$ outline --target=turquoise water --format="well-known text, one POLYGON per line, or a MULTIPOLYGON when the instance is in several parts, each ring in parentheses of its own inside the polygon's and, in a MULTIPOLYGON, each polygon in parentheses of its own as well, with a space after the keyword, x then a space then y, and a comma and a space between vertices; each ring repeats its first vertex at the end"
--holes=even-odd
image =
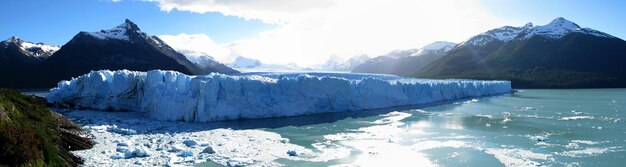
POLYGON ((610 166, 621 166, 625 164, 626 126, 624 119, 626 115, 626 89, 586 89, 584 90, 520 90, 515 94, 466 100, 428 107, 391 111, 374 111, 355 113, 325 114, 291 118, 273 119, 287 125, 274 128, 262 128, 264 130, 278 133, 287 138, 293 143, 310 148, 326 158, 302 156, 303 160, 280 159, 276 162, 290 166, 325 166, 343 164, 352 164, 370 166, 390 164, 413 166, 610 166))

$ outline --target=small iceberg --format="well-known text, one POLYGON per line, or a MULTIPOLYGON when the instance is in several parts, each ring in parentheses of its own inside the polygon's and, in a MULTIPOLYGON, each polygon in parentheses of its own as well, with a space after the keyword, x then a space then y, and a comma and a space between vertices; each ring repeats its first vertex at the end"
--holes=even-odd
POLYGON ((183 141, 183 145, 184 144, 188 147, 196 147, 198 144, 195 140, 187 139, 183 141))
POLYGON ((294 150, 288 150, 287 153, 289 156, 298 156, 299 154, 294 150))
POLYGON ((548 140, 550 138, 547 136, 532 136, 531 135, 530 140, 538 141, 540 142, 548 140))

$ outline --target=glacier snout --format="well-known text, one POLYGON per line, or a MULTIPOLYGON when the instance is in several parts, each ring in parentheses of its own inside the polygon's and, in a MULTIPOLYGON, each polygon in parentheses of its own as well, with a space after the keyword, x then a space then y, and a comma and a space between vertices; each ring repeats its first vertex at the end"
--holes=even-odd
POLYGON ((118 71, 101 70, 92 72, 68 81, 60 81, 57 88, 53 88, 46 98, 49 102, 65 106, 103 110, 146 112, 148 116, 159 120, 204 122, 239 119, 291 116, 319 113, 350 111, 422 104, 440 101, 511 93, 510 81, 445 80, 414 79, 383 75, 345 74, 324 74, 320 73, 302 74, 284 74, 268 73, 231 75, 215 74, 200 76, 189 76, 178 72, 155 70, 147 72, 137 72, 124 70, 118 71))

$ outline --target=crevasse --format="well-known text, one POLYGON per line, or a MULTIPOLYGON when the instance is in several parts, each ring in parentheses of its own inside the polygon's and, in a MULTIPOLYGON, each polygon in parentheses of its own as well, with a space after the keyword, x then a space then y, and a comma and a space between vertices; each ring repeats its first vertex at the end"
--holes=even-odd
POLYGON ((64 106, 102 110, 144 112, 148 116, 157 120, 202 122, 241 119, 292 116, 319 113, 351 111, 423 104, 441 101, 510 93, 512 89, 509 81, 449 80, 438 80, 416 79, 385 75, 349 74, 315 73, 278 74, 274 73, 256 73, 233 75, 213 74, 202 76, 189 76, 178 72, 157 70, 146 72, 137 72, 124 70, 116 71, 101 70, 91 72, 68 81, 61 81, 56 88, 51 89, 50 94, 46 97, 49 102, 64 106))

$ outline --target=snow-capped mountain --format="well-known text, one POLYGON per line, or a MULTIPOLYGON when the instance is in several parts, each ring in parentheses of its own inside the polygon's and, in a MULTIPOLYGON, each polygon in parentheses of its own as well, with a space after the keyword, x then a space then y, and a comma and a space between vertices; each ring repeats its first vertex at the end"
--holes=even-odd
POLYGON ((305 70, 304 68, 294 63, 284 64, 268 64, 264 63, 259 60, 251 58, 240 56, 238 56, 234 61, 228 64, 229 67, 234 68, 243 72, 272 72, 279 71, 277 72, 294 71, 300 71, 305 70))
POLYGON ((439 41, 426 45, 419 49, 417 55, 414 56, 418 56, 426 54, 441 54, 449 51, 453 49, 457 44, 457 43, 450 42, 446 41, 439 41))
POLYGON ((234 61, 228 64, 229 67, 236 68, 254 68, 263 65, 260 61, 255 59, 243 57, 244 56, 238 56, 234 61))
POLYGON ((615 37, 605 33, 595 30, 588 28, 582 28, 577 24, 561 17, 558 17, 549 23, 545 25, 541 26, 535 26, 531 23, 528 23, 523 26, 519 27, 506 26, 490 30, 473 37, 466 41, 461 44, 464 45, 469 44, 471 45, 482 46, 489 42, 493 40, 497 40, 503 42, 508 42, 514 40, 523 40, 528 39, 535 36, 540 36, 545 37, 549 39, 558 39, 562 37, 571 33, 579 33, 591 35, 599 37, 611 38, 615 38, 615 37))
POLYGON ((372 59, 369 56, 365 55, 357 55, 359 56, 355 56, 347 60, 344 64, 345 67, 348 67, 344 69, 347 71, 349 71, 353 69, 359 65, 365 62, 370 59, 372 59))
POLYGON ((8 39, 1 42, 0 41, 0 45, 3 49, 7 49, 13 45, 18 47, 20 52, 22 52, 25 56, 34 57, 42 60, 50 56, 58 50, 61 48, 53 45, 49 45, 41 43, 34 43, 26 41, 24 41, 16 37, 12 37, 8 39))
POLYGON ((443 78, 462 78, 512 80, 515 88, 570 88, 593 87, 626 87, 626 68, 623 64, 626 60, 626 41, 605 33, 588 28, 584 28, 573 22, 560 17, 543 26, 535 26, 531 23, 518 27, 507 26, 490 30, 472 37, 451 50, 441 58, 431 63, 427 67, 416 69, 409 74, 418 77, 443 78))
POLYGON ((373 73, 390 74, 401 75, 406 74, 416 68, 420 68, 428 63, 433 61, 454 48, 458 44, 445 41, 438 41, 424 46, 418 49, 396 50, 384 55, 379 56, 368 60, 355 67, 351 72, 358 73, 373 73))
POLYGON ((213 58, 213 57, 206 53, 192 50, 177 49, 175 50, 186 56, 187 59, 204 70, 205 71, 211 71, 216 68, 222 69, 229 68, 226 65, 219 62, 213 58))
POLYGON ((25 41, 16 37, 11 37, 6 40, 0 42, 0 79, 0 87, 10 87, 12 88, 22 86, 26 82, 30 82, 34 80, 31 74, 34 70, 32 69, 40 64, 58 50, 58 47, 41 43, 34 43, 25 41))
POLYGON ((320 70, 333 71, 350 71, 359 65, 365 62, 370 59, 371 59, 369 56, 365 55, 360 55, 349 58, 351 59, 346 60, 336 55, 332 55, 326 62, 320 65, 316 69, 320 70))
POLYGON ((175 49, 178 51, 178 52, 186 56, 188 60, 190 60, 192 63, 199 64, 205 63, 207 60, 216 61, 213 57, 206 53, 192 50, 175 49))
POLYGON ((209 58, 196 60, 202 63, 194 63, 186 58, 186 56, 176 51, 156 36, 152 36, 142 31, 136 24, 126 19, 124 23, 111 29, 94 32, 80 32, 38 67, 38 71, 42 71, 47 73, 42 76, 43 79, 37 87, 46 87, 54 85, 60 80, 69 78, 87 73, 92 70, 109 69, 113 70, 124 69, 139 71, 145 71, 157 69, 177 71, 188 74, 207 74, 211 72, 230 73, 238 72, 228 67, 209 58))
POLYGON ((417 56, 419 54, 420 50, 418 49, 409 49, 405 50, 396 50, 390 52, 390 53, 383 55, 389 57, 393 59, 397 59, 410 56, 417 56))
POLYGON ((548 24, 547 25, 534 27, 527 31, 521 32, 519 36, 523 39, 527 39, 532 37, 538 35, 554 39, 560 38, 568 34, 573 33, 579 33, 591 35, 599 37, 610 38, 615 38, 615 37, 605 33, 595 30, 588 28, 582 28, 577 24, 565 19, 561 17, 558 17, 548 24))

